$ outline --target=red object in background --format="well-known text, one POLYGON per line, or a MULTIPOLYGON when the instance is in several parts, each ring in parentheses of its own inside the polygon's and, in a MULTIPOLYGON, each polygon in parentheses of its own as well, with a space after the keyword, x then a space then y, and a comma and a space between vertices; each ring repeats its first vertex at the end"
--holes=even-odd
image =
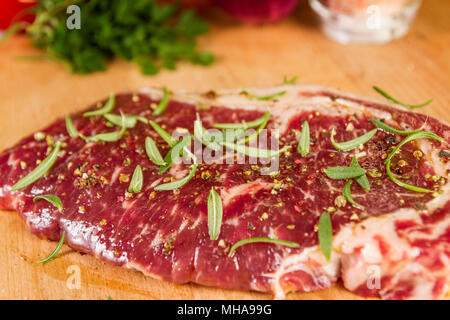
POLYGON ((0 5, 0 30, 4 30, 8 28, 12 23, 20 21, 26 21, 30 22, 34 20, 34 15, 27 13, 23 13, 19 14, 21 11, 32 6, 36 4, 36 1, 30 0, 0 0, 1 4, 0 5))
POLYGON ((285 17, 294 9, 298 2, 298 0, 214 0, 214 4, 215 4, 229 14, 244 22, 255 23, 274 22, 280 20, 285 17))

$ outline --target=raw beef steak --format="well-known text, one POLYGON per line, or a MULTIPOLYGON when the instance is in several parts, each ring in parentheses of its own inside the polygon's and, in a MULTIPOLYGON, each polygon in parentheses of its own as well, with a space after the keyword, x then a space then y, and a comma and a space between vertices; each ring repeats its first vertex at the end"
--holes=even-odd
MULTIPOLYGON (((264 174, 265 163, 200 163, 194 177, 182 188, 166 191, 155 191, 157 185, 185 177, 190 171, 190 164, 177 163, 161 174, 145 152, 145 137, 152 137, 163 157, 171 148, 149 124, 139 121, 116 142, 91 142, 69 136, 64 119, 57 121, 41 132, 26 138, 0 155, 0 208, 17 210, 33 233, 42 238, 59 240, 64 230, 67 244, 77 250, 94 255, 112 264, 137 269, 150 276, 178 283, 190 282, 223 288, 270 292, 280 299, 288 292, 321 290, 332 286, 341 278, 346 289, 367 296, 378 296, 385 299, 442 298, 448 293, 450 280, 450 186, 448 182, 450 127, 442 122, 388 103, 365 99, 320 86, 288 85, 261 89, 211 91, 204 93, 173 92, 166 110, 161 116, 153 116, 153 109, 162 97, 162 90, 150 89, 116 95, 114 114, 138 115, 154 121, 167 131, 194 132, 194 122, 198 116, 208 130, 216 123, 238 123, 258 119, 270 108, 270 116, 266 127, 270 133, 279 132, 279 148, 292 146, 279 156, 279 168, 270 174, 264 174), (369 141, 350 151, 337 151, 330 139, 332 129, 336 130, 335 141, 340 142, 351 140, 376 128, 369 120, 374 118, 400 130, 414 130, 426 123, 424 129, 442 137, 445 141, 418 139, 404 144, 392 159, 391 170, 404 183, 434 191, 427 193, 412 191, 395 183, 387 176, 385 159, 405 137, 379 129, 369 141), (353 200, 363 207, 352 205, 341 193, 348 179, 330 179, 324 169, 336 166, 350 166, 353 155, 366 171, 371 190, 365 190, 357 182, 351 185, 353 200), (42 178, 22 189, 11 192, 11 187, 35 168, 52 150, 58 141, 62 146, 55 164, 42 178), (214 186, 223 203, 223 220, 218 238, 211 241, 208 226, 208 196, 214 186), (327 261, 318 241, 319 220, 324 211, 331 216, 333 234, 331 259, 327 261), (252 243, 241 246, 229 255, 230 247, 238 241, 254 237, 267 237, 298 243, 298 248, 271 243, 252 243), (296 151, 304 119, 310 126, 310 151, 305 157, 296 151), (137 193, 127 191, 137 164, 143 169, 143 188, 137 193), (34 196, 52 194, 61 198, 63 206, 61 212, 48 201, 33 201, 34 196), (265 97, 275 94, 273 99, 265 97)), ((74 125, 84 137, 116 130, 103 116, 85 117, 81 113, 70 116, 74 125)))

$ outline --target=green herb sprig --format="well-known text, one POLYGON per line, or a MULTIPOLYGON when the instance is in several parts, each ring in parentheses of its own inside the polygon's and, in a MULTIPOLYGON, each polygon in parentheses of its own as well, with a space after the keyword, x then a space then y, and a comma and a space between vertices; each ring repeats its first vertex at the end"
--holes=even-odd
POLYGON ((57 255, 61 249, 64 243, 65 239, 65 236, 66 234, 64 230, 63 232, 59 242, 57 246, 51 254, 47 257, 41 260, 35 261, 34 263, 44 264, 55 259, 57 255))
POLYGON ((394 148, 394 149, 388 156, 385 161, 386 167, 386 172, 388 176, 393 182, 402 187, 409 190, 417 192, 426 193, 432 193, 435 191, 410 185, 403 182, 396 178, 391 171, 391 161, 394 156, 400 149, 403 145, 410 141, 418 139, 430 139, 439 141, 444 143, 444 139, 437 135, 431 132, 425 131, 424 132, 420 132, 412 134, 408 136, 394 148))
POLYGON ((172 190, 180 188, 190 181, 193 177, 195 174, 197 170, 197 165, 198 164, 194 163, 191 168, 191 170, 187 177, 182 178, 182 179, 167 183, 156 186, 154 189, 158 191, 165 191, 172 190))
POLYGON ((426 120, 425 123, 419 128, 414 130, 408 131, 400 130, 393 128, 389 126, 383 122, 379 120, 375 119, 370 119, 371 124, 372 123, 379 128, 387 132, 388 132, 400 135, 408 135, 420 132, 424 129, 426 125, 426 120))
POLYGON ((165 110, 167 108, 169 100, 169 93, 167 89, 165 88, 163 88, 163 96, 160 102, 153 112, 154 117, 155 116, 158 116, 162 114, 165 110))
POLYGON ((334 141, 334 136, 337 132, 333 129, 330 137, 332 144, 337 150, 344 151, 349 151, 358 147, 364 144, 370 140, 376 133, 378 129, 374 129, 370 131, 363 135, 351 140, 343 142, 338 143, 334 141))
POLYGON ((23 23, 11 27, 8 33, 12 33, 21 29, 25 28, 26 33, 31 39, 35 47, 43 49, 51 57, 60 61, 73 72, 83 74, 105 70, 109 61, 116 57, 136 63, 144 74, 151 75, 158 73, 160 69, 174 69, 177 62, 183 60, 202 65, 210 65, 214 60, 214 56, 209 52, 197 50, 196 40, 199 35, 208 32, 208 25, 191 10, 181 11, 178 5, 173 3, 162 3, 156 0, 132 0, 110 1, 106 6, 104 0, 39 0, 33 8, 36 18, 32 24, 24 26, 23 23), (80 29, 69 29, 66 25, 67 18, 66 7, 71 4, 79 5, 81 12, 81 21, 80 29))
POLYGON ((310 151, 310 130, 308 122, 305 119, 303 122, 302 130, 300 135, 300 139, 297 148, 298 153, 300 153, 303 157, 307 156, 310 151))
POLYGON ((155 122, 151 120, 150 119, 149 123, 152 127, 161 137, 169 146, 173 147, 177 142, 171 135, 155 122))
POLYGON ((294 242, 266 237, 256 237, 252 238, 249 238, 241 240, 235 243, 231 248, 228 255, 230 257, 232 256, 235 250, 241 246, 252 243, 267 243, 276 244, 289 247, 296 248, 300 247, 300 245, 299 244, 294 242))
POLYGON ((75 126, 74 125, 70 117, 68 116, 67 115, 65 119, 66 123, 66 129, 70 137, 75 138, 79 137, 79 133, 75 126))
POLYGON ((318 232, 319 244, 322 251, 322 252, 329 263, 331 255, 332 249, 332 237, 333 239, 332 226, 331 219, 329 213, 325 211, 321 215, 318 225, 318 232))
POLYGON ((208 226, 210 238, 211 240, 215 240, 219 237, 222 221, 223 212, 222 201, 219 194, 212 188, 211 188, 207 203, 208 213, 208 226))
POLYGON ((334 167, 329 167, 325 169, 325 172, 328 177, 332 179, 346 179, 359 177, 365 174, 366 170, 360 167, 350 167, 340 166, 336 166, 334 167))
POLYGON ((85 117, 88 117, 99 116, 107 114, 113 111, 115 106, 115 95, 111 93, 109 98, 103 107, 97 110, 87 112, 83 113, 84 118, 85 117))
POLYGON ((343 195, 349 203, 356 207, 361 208, 359 209, 363 208, 363 206, 354 201, 354 200, 351 194, 351 186, 353 182, 353 181, 349 180, 351 181, 347 181, 343 189, 342 193, 343 195))
POLYGON ((250 121, 243 121, 239 123, 217 123, 213 125, 215 128, 220 129, 244 129, 244 130, 257 127, 264 123, 267 120, 264 120, 268 117, 269 109, 263 116, 257 119, 250 121))
POLYGON ((140 165, 137 165, 135 169, 131 180, 129 186, 128 190, 129 192, 138 193, 140 192, 143 186, 143 174, 142 169, 140 165))
POLYGON ((289 79, 286 75, 283 78, 283 84, 288 85, 292 85, 296 83, 298 79, 298 78, 299 77, 295 76, 289 79))
POLYGON ((150 160, 157 165, 161 166, 166 164, 159 151, 154 140, 150 137, 146 137, 145 142, 145 147, 146 153, 150 160))
MULTIPOLYGON (((125 117, 125 126, 128 128, 133 128, 137 125, 137 121, 139 121, 146 124, 148 123, 148 121, 145 117, 137 115, 124 115, 125 117)), ((112 114, 105 114, 104 116, 108 121, 114 125, 119 126, 123 125, 122 124, 122 120, 120 115, 112 114)))
POLYGON ((159 169, 158 174, 161 174, 165 172, 172 164, 174 159, 181 154, 186 150, 185 148, 192 140, 192 135, 188 135, 190 136, 185 136, 177 142, 175 144, 167 153, 163 160, 165 162, 159 169))
POLYGON ((272 158, 277 156, 286 151, 290 148, 290 146, 286 146, 282 148, 277 150, 257 148, 255 147, 250 147, 242 144, 238 144, 226 142, 225 141, 220 143, 221 144, 226 147, 234 150, 242 154, 244 154, 250 157, 259 158, 272 158))
POLYGON ((81 136, 85 141, 90 142, 96 142, 100 141, 107 142, 115 142, 121 139, 125 133, 127 128, 126 123, 126 118, 124 114, 122 112, 121 117, 121 130, 112 132, 108 132, 97 134, 93 136, 86 137, 81 135, 81 136))
POLYGON ((42 199, 43 200, 45 200, 55 206, 58 210, 58 211, 62 212, 63 208, 62 202, 60 198, 58 196, 50 194, 46 195, 42 195, 36 196, 33 198, 34 203, 35 202, 42 199))
POLYGON ((241 94, 246 96, 250 99, 262 101, 274 100, 279 97, 282 96, 288 92, 284 90, 273 94, 272 94, 264 96, 257 96, 250 93, 246 91, 242 91, 241 94))
POLYGON ((38 180, 48 172, 52 167, 57 160, 59 151, 60 151, 61 143, 57 142, 55 147, 51 153, 31 172, 26 176, 18 181, 15 185, 12 186, 11 191, 16 191, 26 187, 31 184, 38 180))
MULTIPOLYGON (((364 189, 368 191, 370 190, 370 183, 365 173, 362 175, 358 177, 355 177, 356 182, 364 189)), ((349 166, 356 168, 361 168, 361 167, 356 157, 354 155, 352 158, 351 165, 349 166)))
POLYGON ((248 136, 238 141, 238 144, 244 144, 248 142, 252 141, 257 138, 263 129, 264 129, 268 122, 270 116, 270 112, 268 109, 264 115, 263 115, 261 124, 259 126, 256 131, 251 134, 248 136))
POLYGON ((409 109, 420 108, 426 106, 432 102, 433 100, 434 99, 429 99, 429 100, 423 103, 414 105, 410 104, 403 103, 396 99, 391 96, 383 90, 376 86, 373 86, 373 89, 383 96, 387 99, 395 103, 403 106, 409 109))

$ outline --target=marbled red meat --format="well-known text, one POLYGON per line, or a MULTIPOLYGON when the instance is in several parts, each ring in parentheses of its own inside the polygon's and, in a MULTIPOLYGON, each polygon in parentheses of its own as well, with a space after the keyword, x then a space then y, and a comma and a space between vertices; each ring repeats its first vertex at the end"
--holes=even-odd
MULTIPOLYGON (((375 128, 368 120, 372 118, 383 119, 392 126, 409 130, 420 127, 427 119, 426 129, 450 141, 450 127, 437 120, 392 106, 362 99, 331 89, 312 86, 286 86, 266 89, 248 89, 253 95, 264 95, 286 90, 286 94, 274 100, 256 101, 235 90, 199 94, 179 92, 173 94, 167 110, 159 117, 152 116, 152 108, 161 98, 161 90, 151 89, 117 95, 114 113, 136 114, 155 121, 170 133, 177 130, 192 132, 197 113, 207 129, 215 123, 251 121, 262 116, 269 106, 271 113, 267 128, 280 130, 280 147, 292 146, 280 156, 279 170, 271 175, 261 173, 262 164, 200 164, 197 173, 185 186, 175 191, 154 191, 155 185, 185 176, 189 170, 189 165, 175 164, 163 174, 157 174, 158 167, 149 160, 144 149, 144 139, 149 136, 156 140, 159 149, 164 156, 170 148, 148 124, 140 122, 116 142, 89 142, 68 136, 64 120, 57 121, 38 134, 26 138, 0 155, 0 208, 18 211, 32 232, 43 238, 59 240, 65 230, 67 244, 82 252, 93 254, 110 263, 140 270, 146 274, 177 283, 192 282, 215 287, 272 292, 279 298, 289 291, 309 291, 329 288, 341 277, 347 289, 363 294, 395 299, 443 297, 447 292, 450 279, 450 191, 448 182, 449 159, 438 154, 448 147, 443 143, 422 139, 406 144, 393 159, 392 168, 406 183, 437 191, 433 194, 410 191, 396 185, 386 176, 384 158, 403 137, 379 130, 373 138, 361 148, 348 152, 337 151, 330 142, 331 127, 337 129, 336 141, 350 140, 375 128), (363 211, 339 200, 345 180, 330 180, 323 171, 329 166, 349 166, 353 155, 357 155, 361 166, 367 170, 372 190, 366 191, 354 183, 351 188, 354 199, 364 207, 363 211), (57 162, 44 177, 22 190, 11 192, 11 186, 28 173, 51 151, 57 140, 63 144, 57 162), (218 240, 210 240, 207 222, 207 198, 212 187, 216 187, 223 202, 223 223, 218 240), (331 261, 327 262, 318 246, 317 225, 323 211, 331 214, 334 237, 331 261), (271 237, 299 243, 300 247, 294 248, 264 243, 251 244, 238 248, 232 257, 227 254, 231 245, 242 239, 251 237, 271 237), (296 151, 298 139, 294 130, 301 130, 302 120, 308 120, 311 132, 311 152, 304 158, 296 151), (138 194, 127 193, 129 181, 137 164, 143 168, 144 185, 138 194), (61 213, 46 201, 33 202, 33 198, 41 193, 60 196, 64 207, 61 213), (368 287, 368 271, 378 267, 380 287, 368 287)), ((86 118, 80 113, 71 116, 73 123, 83 135, 88 136, 107 131, 114 131, 101 116, 86 118)))

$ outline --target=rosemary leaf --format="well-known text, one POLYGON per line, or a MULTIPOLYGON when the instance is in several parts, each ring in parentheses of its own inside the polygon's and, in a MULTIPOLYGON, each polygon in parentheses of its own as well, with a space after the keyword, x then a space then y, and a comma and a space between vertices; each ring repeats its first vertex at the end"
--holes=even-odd
POLYGON ((432 102, 433 100, 434 99, 429 99, 429 100, 423 103, 414 105, 404 103, 394 98, 387 93, 383 90, 376 86, 373 86, 373 89, 383 96, 389 100, 394 102, 395 103, 403 106, 410 109, 419 108, 426 106, 432 102))
POLYGON ((318 225, 318 235, 320 247, 322 252, 326 258, 328 262, 330 262, 332 247, 333 233, 331 219, 329 213, 325 211, 321 215, 318 225))
POLYGON ((338 143, 334 140, 335 131, 333 128, 330 139, 333 145, 337 150, 345 151, 349 151, 358 147, 363 144, 367 142, 376 134, 377 130, 378 129, 374 129, 361 136, 349 141, 338 143))
POLYGON ((61 213, 63 208, 61 200, 58 196, 50 194, 46 195, 42 195, 36 196, 33 198, 34 203, 35 202, 42 199, 47 201, 53 205, 54 205, 61 213))
POLYGON ((355 178, 364 175, 366 172, 366 170, 362 168, 358 167, 352 167, 337 166, 333 167, 328 167, 325 171, 326 174, 329 178, 334 179, 344 179, 355 178))
POLYGON ((364 207, 353 200, 351 193, 351 186, 353 182, 348 180, 344 187, 342 193, 343 195, 349 203, 356 207, 361 208, 363 208, 364 207))
POLYGON ((304 157, 308 155, 310 151, 310 130, 308 122, 304 119, 302 129, 299 142, 297 147, 297 151, 304 157))
POLYGON ((149 159, 154 163, 159 166, 165 165, 166 163, 162 157, 157 147, 155 142, 152 138, 148 137, 145 140, 145 147, 146 153, 149 159))
POLYGON ((160 102, 153 112, 154 117, 155 116, 158 116, 162 114, 164 112, 168 105, 169 99, 169 93, 168 91, 164 86, 163 91, 163 96, 160 102))
POLYGON ((59 242, 57 246, 54 250, 48 257, 38 261, 33 262, 35 263, 39 263, 44 264, 48 262, 53 260, 57 255, 61 249, 64 243, 65 237, 65 231, 63 231, 62 235, 59 242))
POLYGON ((187 176, 183 178, 182 179, 167 183, 156 186, 154 189, 158 191, 163 191, 172 190, 180 188, 190 181, 195 174, 197 170, 197 165, 198 164, 194 163, 188 176, 187 176))
POLYGON ((26 176, 18 181, 13 187, 12 185, 11 191, 16 191, 26 187, 31 184, 38 180, 52 168, 58 157, 58 154, 60 150, 60 142, 57 142, 55 147, 51 153, 31 172, 26 176))
POLYGON ((387 132, 388 132, 400 135, 408 135, 420 132, 425 128, 426 122, 419 128, 411 131, 405 131, 396 129, 389 126, 383 122, 379 120, 375 119, 372 119, 369 121, 379 128, 387 132))
POLYGON ((109 113, 112 112, 115 106, 115 97, 112 93, 109 98, 105 104, 103 108, 93 111, 86 112, 82 115, 85 117, 88 117, 104 115, 109 113))
POLYGON ((172 136, 156 123, 154 121, 150 120, 149 123, 152 127, 162 138, 169 146, 173 147, 177 142, 172 136))
POLYGON ((75 127, 70 117, 68 116, 67 115, 65 119, 66 123, 66 129, 70 137, 75 138, 79 137, 79 133, 77 129, 75 127))
POLYGON ((212 187, 208 198, 207 206, 208 210, 208 224, 210 239, 215 240, 219 237, 222 221, 223 212, 222 201, 218 193, 212 187))
POLYGON ((252 243, 269 243, 296 248, 300 247, 300 245, 299 244, 294 242, 276 239, 271 238, 267 237, 256 237, 252 238, 249 238, 241 240, 235 243, 231 248, 228 255, 230 257, 232 256, 235 250, 241 246, 252 243))
POLYGON ((143 173, 141 168, 140 165, 137 165, 134 171, 128 190, 129 192, 138 193, 141 191, 143 184, 143 173))

